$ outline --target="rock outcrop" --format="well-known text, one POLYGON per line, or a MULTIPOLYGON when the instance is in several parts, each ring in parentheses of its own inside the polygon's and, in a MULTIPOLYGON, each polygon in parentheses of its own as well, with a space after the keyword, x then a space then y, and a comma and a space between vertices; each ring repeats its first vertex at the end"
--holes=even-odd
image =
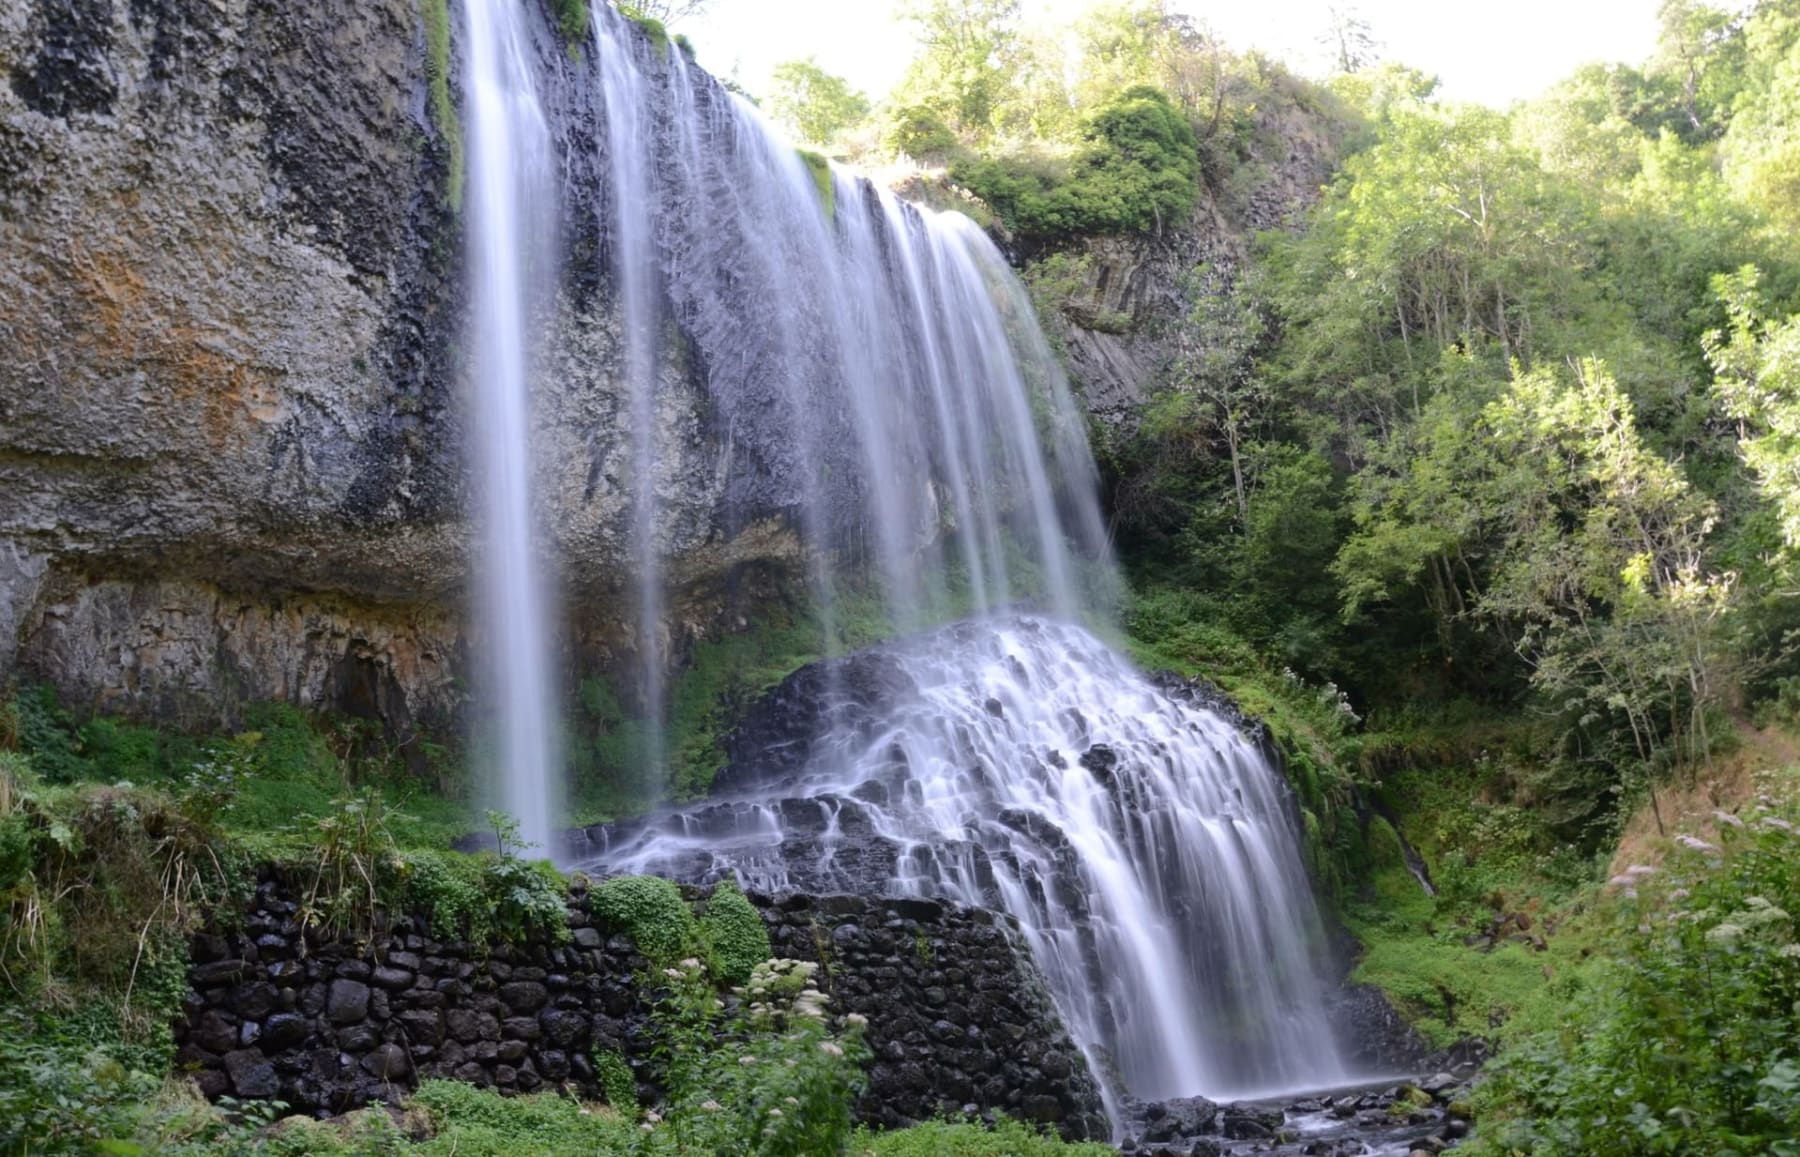
MULTIPOLYGON (((450 20, 452 100, 458 98, 459 5, 442 1, 31 0, 0 11, 0 347, 0 679, 16 667, 53 682, 78 706, 190 721, 229 719, 236 702, 267 698, 375 714, 397 729, 454 719, 468 681, 463 605, 471 552, 457 353, 464 306, 458 152, 429 99, 427 22, 450 20)), ((618 317, 597 267, 600 164, 584 78, 545 14, 533 37, 569 169, 561 283, 548 318, 540 407, 541 489, 571 594, 569 635, 590 667, 631 646, 613 596, 629 583, 618 317)), ((774 510, 739 509, 728 526, 717 518, 727 444, 709 428, 701 365, 671 359, 660 388, 673 613, 695 631, 723 616, 740 566, 791 561, 796 542, 774 510)))

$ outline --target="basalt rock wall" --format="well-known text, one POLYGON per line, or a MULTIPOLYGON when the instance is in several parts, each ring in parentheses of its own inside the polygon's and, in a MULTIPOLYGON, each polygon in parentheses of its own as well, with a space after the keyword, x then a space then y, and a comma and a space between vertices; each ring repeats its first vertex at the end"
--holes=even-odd
MULTIPOLYGON (((377 715, 395 729, 459 722, 470 677, 465 602, 471 556, 462 365, 464 211, 457 203, 463 35, 458 0, 26 0, 0 6, 0 385, 0 682, 16 671, 55 683, 73 705, 177 722, 231 722, 236 703, 257 698, 377 715), (449 26, 449 109, 431 102, 431 29, 449 26)), ((619 328, 598 222, 605 159, 588 82, 543 3, 532 3, 532 42, 567 184, 559 230, 560 277, 534 328, 548 337, 540 368, 540 484, 569 613, 567 663, 588 669, 633 661, 622 598, 631 576, 619 328)), ((712 429, 703 364, 669 358, 657 394, 664 440, 671 617, 691 635, 736 618, 744 567, 788 567, 797 548, 778 509, 741 509, 721 519, 722 460, 752 457, 712 429)))
MULTIPOLYGON (((591 1057, 602 1050, 622 1053, 640 1080, 640 1099, 651 1104, 657 1096, 650 1011, 658 995, 651 968, 627 938, 592 915, 585 893, 571 893, 569 944, 481 947, 433 938, 422 919, 401 919, 367 949, 301 932, 294 895, 274 876, 265 878, 241 926, 196 937, 178 1059, 208 1096, 283 1100, 297 1111, 325 1115, 394 1097, 426 1077, 451 1078, 515 1093, 562 1087, 589 1099, 602 1097, 591 1057)), ((1065 1031, 1026 949, 1005 916, 928 901, 753 894, 778 955, 816 961, 835 1013, 861 1012, 874 1058, 857 1114, 864 1121, 893 1126, 945 1114, 996 1112, 1054 1125, 1070 1137, 1105 1136, 1106 1127, 1093 1077, 1065 1031)))

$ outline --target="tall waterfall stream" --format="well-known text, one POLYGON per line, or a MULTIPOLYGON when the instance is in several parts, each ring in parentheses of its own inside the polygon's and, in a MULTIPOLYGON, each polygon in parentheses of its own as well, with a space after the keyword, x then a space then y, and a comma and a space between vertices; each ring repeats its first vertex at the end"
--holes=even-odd
MULTIPOLYGON (((662 717, 664 554, 655 391, 671 325, 695 348, 719 422, 758 464, 727 481, 727 507, 749 489, 782 495, 811 547, 812 585, 821 601, 852 575, 869 575, 900 641, 818 667, 812 730, 736 762, 712 801, 596 833, 579 856, 591 868, 709 879, 733 872, 748 885, 937 896, 1004 909, 1018 920, 1071 1031, 1114 1097, 1233 1096, 1333 1085, 1347 1078, 1323 1008, 1322 933, 1299 853, 1294 811, 1278 769, 1222 715, 1153 683, 1085 625, 1103 621, 1114 585, 1082 414, 1005 258, 967 217, 921 209, 841 169, 817 176, 759 116, 668 45, 655 45, 605 4, 596 4, 586 68, 605 174, 601 261, 620 300, 631 451, 631 535, 640 566, 634 609, 648 715, 662 717), (931 629, 953 602, 973 612, 967 622, 931 629)), ((499 725, 499 798, 532 840, 547 841, 561 807, 548 638, 550 596, 536 563, 529 452, 531 273, 554 162, 519 21, 537 17, 513 0, 468 0, 472 310, 485 542, 483 589, 499 725)))

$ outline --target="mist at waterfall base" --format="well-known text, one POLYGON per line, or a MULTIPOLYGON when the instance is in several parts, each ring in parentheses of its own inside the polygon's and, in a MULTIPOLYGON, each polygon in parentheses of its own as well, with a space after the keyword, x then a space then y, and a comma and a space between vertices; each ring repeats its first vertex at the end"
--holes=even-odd
MULTIPOLYGON (((1151 682, 1080 622, 1102 620, 1115 591, 1083 416, 1005 258, 967 217, 924 210, 836 168, 819 175, 756 114, 667 44, 655 44, 605 4, 594 5, 592 50, 580 56, 601 173, 598 262, 618 301, 630 445, 629 539, 640 569, 633 593, 640 703, 658 731, 668 655, 664 584, 675 541, 657 393, 675 329, 704 376, 710 421, 725 440, 721 505, 728 518, 779 508, 800 528, 829 654, 835 590, 870 586, 900 641, 816 665, 789 682, 809 695, 812 726, 747 757, 739 749, 713 801, 594 833, 561 849, 597 872, 648 871, 704 881, 732 872, 750 886, 932 895, 1004 909, 1017 919, 1062 1013, 1118 1114, 1120 1097, 1227 1096, 1339 1085, 1346 1079, 1323 1007, 1319 923, 1298 851, 1295 818, 1278 771, 1224 717, 1151 682), (956 606, 970 621, 933 629, 956 606)), ((511 0, 466 0, 469 35, 493 40, 470 56, 472 342, 479 400, 485 627, 494 657, 498 800, 544 843, 561 807, 544 583, 535 562, 531 496, 529 327, 536 237, 542 237, 547 141, 585 139, 546 132, 518 22, 544 16, 511 0)))

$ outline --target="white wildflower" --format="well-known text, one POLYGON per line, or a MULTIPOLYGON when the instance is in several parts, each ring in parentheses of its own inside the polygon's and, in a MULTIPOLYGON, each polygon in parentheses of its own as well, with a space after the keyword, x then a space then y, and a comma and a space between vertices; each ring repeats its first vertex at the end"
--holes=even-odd
POLYGON ((829 1056, 836 1058, 840 1058, 844 1056, 844 1051, 841 1046, 831 1041, 825 1041, 820 1043, 819 1047, 822 1052, 829 1056))

